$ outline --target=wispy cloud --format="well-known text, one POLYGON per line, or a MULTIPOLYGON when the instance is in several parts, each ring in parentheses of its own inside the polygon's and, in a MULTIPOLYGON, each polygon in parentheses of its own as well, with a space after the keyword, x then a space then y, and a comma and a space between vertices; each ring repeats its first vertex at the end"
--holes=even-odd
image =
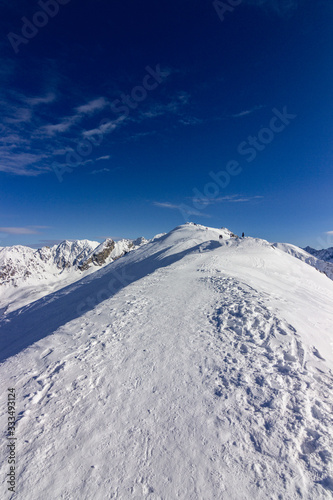
POLYGON ((108 100, 103 97, 101 97, 96 99, 92 100, 86 104, 80 106, 76 108, 77 113, 82 115, 91 114, 92 114, 103 109, 107 106, 109 105, 109 104, 108 100))
POLYGON ((54 92, 50 92, 50 93, 43 97, 37 97, 29 98, 25 98, 25 101, 28 105, 33 107, 36 106, 43 104, 48 104, 52 102, 56 99, 56 95, 54 92))
POLYGON ((154 118, 168 114, 181 114, 183 111, 183 107, 187 105, 190 99, 190 95, 184 91, 180 91, 170 97, 169 102, 165 103, 158 103, 156 102, 152 104, 145 110, 140 113, 139 119, 147 119, 154 118))
POLYGON ((210 215, 206 214, 203 213, 195 209, 184 204, 175 204, 168 202, 153 202, 153 205, 158 207, 177 210, 188 215, 193 215, 207 217, 211 217, 210 215))
POLYGON ((26 144, 30 144, 30 140, 21 137, 16 133, 7 132, 7 130, 4 126, 2 129, 0 125, 0 133, 6 134, 2 137, 0 137, 0 144, 5 145, 8 147, 12 145, 16 147, 19 145, 26 144))
POLYGON ((29 227, 0 227, 0 232, 2 232, 8 234, 22 234, 20 235, 27 234, 38 234, 38 232, 36 229, 29 227))
POLYGON ((186 126, 192 125, 197 125, 203 123, 203 120, 195 117, 189 116, 188 117, 184 117, 179 119, 179 123, 186 126))
POLYGON ((51 167, 58 150, 68 151, 70 139, 66 138, 66 144, 60 143, 57 138, 52 141, 45 142, 45 134, 50 136, 59 131, 67 130, 72 124, 71 119, 66 119, 55 125, 46 123, 45 107, 50 105, 58 98, 52 90, 39 95, 27 96, 6 87, 0 90, 0 102, 2 109, 0 128, 0 172, 23 176, 33 177, 52 170, 51 167))
POLYGON ((36 145, 33 141, 32 136, 33 135, 32 128, 32 108, 25 108, 17 107, 13 113, 15 106, 8 103, 3 122, 0 126, 0 171, 17 175, 31 176, 35 176, 48 170, 46 160, 48 155, 45 151, 45 144, 36 145))
MULTIPOLYGON (((137 140, 156 133, 156 128, 143 131, 137 131, 131 127, 158 117, 174 115, 181 125, 193 125, 199 121, 189 116, 184 111, 190 100, 189 93, 182 91, 160 96, 160 101, 150 99, 134 114, 130 115, 114 116, 110 107, 110 116, 102 120, 97 121, 96 126, 91 127, 91 118, 102 111, 110 105, 108 98, 102 96, 98 96, 72 108, 67 116, 61 116, 56 110, 61 109, 62 96, 54 91, 53 87, 38 95, 27 96, 10 89, 0 89, 0 103, 3 108, 2 123, 0 123, 0 172, 24 176, 37 176, 43 173, 52 172, 52 164, 59 161, 59 157, 75 152, 80 140, 88 139, 93 143, 94 139, 107 135, 123 126, 129 125, 120 141, 137 140), (59 107, 54 106, 54 101, 59 101, 59 107), (54 116, 53 123, 46 117, 54 116)), ((96 158, 91 157, 81 164, 110 160, 110 154, 96 158)), ((67 160, 60 162, 65 166, 67 160)))
POLYGON ((111 170, 112 169, 104 168, 103 169, 95 170, 92 171, 91 170, 90 175, 94 175, 106 172, 110 172, 111 170))
POLYGON ((56 156, 62 156, 69 152, 73 152, 73 149, 69 147, 64 147, 66 148, 61 148, 53 150, 53 155, 56 156))
POLYGON ((192 202, 195 203, 201 203, 205 205, 210 205, 220 203, 239 203, 250 202, 256 200, 263 199, 263 196, 254 196, 250 197, 248 196, 238 195, 234 194, 236 195, 229 195, 221 197, 213 198, 192 198, 192 202))
POLYGON ((79 115, 74 115, 76 116, 67 117, 57 124, 49 124, 42 127, 42 132, 44 131, 48 136, 52 136, 58 133, 62 133, 67 131, 68 130, 78 121, 79 117, 79 115))
POLYGON ((149 137, 157 134, 156 130, 150 130, 152 131, 134 133, 134 134, 129 135, 128 134, 124 140, 127 142, 134 141, 138 141, 143 138, 145 137, 149 137))
POLYGON ((47 95, 34 97, 26 97, 26 96, 8 89, 6 98, 3 98, 1 103, 4 109, 3 114, 3 122, 9 124, 17 124, 30 122, 33 116, 34 108, 42 104, 49 104, 55 100, 56 96, 53 92, 48 93, 47 95))
POLYGON ((35 154, 23 152, 14 152, 9 149, 11 148, 0 148, 1 154, 0 171, 18 175, 30 176, 34 176, 38 175, 43 171, 48 170, 47 166, 42 167, 34 165, 40 162, 48 156, 44 154, 35 154))
POLYGON ((107 156, 102 156, 96 159, 96 161, 108 160, 112 157, 109 155, 105 155, 107 156))
POLYGON ((251 108, 250 109, 244 110, 238 113, 234 114, 231 115, 232 118, 236 118, 245 116, 249 115, 258 110, 262 108, 264 106, 255 106, 251 108))
POLYGON ((42 126, 41 132, 45 132, 48 136, 52 136, 58 133, 62 133, 67 131, 73 126, 78 123, 82 121, 84 117, 88 115, 92 115, 102 110, 109 104, 107 100, 103 96, 98 98, 94 99, 83 105, 79 106, 75 109, 75 113, 70 116, 64 117, 59 123, 55 124, 50 124, 42 126))
POLYGON ((13 109, 12 115, 4 118, 4 122, 8 124, 16 124, 30 122, 32 115, 32 111, 28 108, 19 108, 14 110, 13 109))
POLYGON ((109 134, 122 124, 126 118, 123 116, 114 120, 110 120, 104 121, 96 128, 89 130, 85 130, 82 135, 88 138, 92 136, 109 134))
POLYGON ((333 235, 333 231, 328 231, 324 234, 333 235))

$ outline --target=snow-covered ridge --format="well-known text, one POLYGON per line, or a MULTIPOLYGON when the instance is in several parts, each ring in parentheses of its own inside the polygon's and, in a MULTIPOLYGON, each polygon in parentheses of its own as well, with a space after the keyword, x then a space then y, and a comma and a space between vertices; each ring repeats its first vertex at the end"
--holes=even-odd
MULTIPOLYGON (((20 445, 17 498, 28 500, 39 498, 149 499, 306 500, 331 499, 333 490, 332 454, 333 444, 333 353, 331 348, 333 316, 333 282, 312 267, 261 239, 237 237, 227 230, 189 224, 180 226, 62 289, 16 311, 4 314, 0 320, 0 377, 4 387, 18 387, 16 432, 20 445)), ((6 389, 0 392, 0 426, 7 428, 6 389)), ((7 471, 7 448, 5 439, 0 448, 0 472, 4 478, 7 471)))
POLYGON ((329 259, 326 261, 322 260, 314 255, 309 253, 306 249, 302 249, 294 245, 285 243, 274 243, 275 247, 290 255, 297 258, 325 274, 333 281, 333 261, 331 262, 329 261, 330 255, 329 250, 331 249, 316 251, 307 246, 306 248, 314 251, 318 255, 325 256, 329 259))

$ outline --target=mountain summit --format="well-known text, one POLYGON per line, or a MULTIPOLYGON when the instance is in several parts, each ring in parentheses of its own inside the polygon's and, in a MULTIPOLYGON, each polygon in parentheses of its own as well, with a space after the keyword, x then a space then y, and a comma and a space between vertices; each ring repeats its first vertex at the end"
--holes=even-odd
MULTIPOLYGON (((18 497, 26 500, 71 498, 168 499, 282 500, 331 498, 333 490, 332 461, 333 437, 333 354, 332 350, 333 284, 323 273, 261 239, 238 237, 226 229, 216 229, 187 223, 126 254, 121 258, 76 282, 15 311, 3 315, 0 325, 2 363, 0 370, 4 397, 7 387, 17 387, 17 434, 19 453, 18 497)), ((7 416, 3 410, 0 421, 5 429, 7 416)), ((3 459, 0 472, 5 476, 7 464, 3 459)))

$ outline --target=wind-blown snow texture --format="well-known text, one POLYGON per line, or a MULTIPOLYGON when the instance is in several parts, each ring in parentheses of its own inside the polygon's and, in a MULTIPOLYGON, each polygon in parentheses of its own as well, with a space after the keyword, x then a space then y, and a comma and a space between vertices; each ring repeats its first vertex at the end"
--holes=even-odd
MULTIPOLYGON (((17 425, 18 465, 17 498, 27 500, 46 499, 154 499, 229 500, 266 499, 279 500, 332 498, 333 401, 332 368, 333 283, 322 273, 262 240, 232 238, 229 231, 187 224, 128 254, 113 263, 75 283, 4 317, 0 328, 3 363, 0 367, 1 397, 0 425, 6 429, 5 396, 7 387, 16 387, 19 419, 17 425)), ((2 459, 1 478, 5 477, 8 465, 2 459)), ((1 443, 2 457, 6 457, 6 445, 1 443)))

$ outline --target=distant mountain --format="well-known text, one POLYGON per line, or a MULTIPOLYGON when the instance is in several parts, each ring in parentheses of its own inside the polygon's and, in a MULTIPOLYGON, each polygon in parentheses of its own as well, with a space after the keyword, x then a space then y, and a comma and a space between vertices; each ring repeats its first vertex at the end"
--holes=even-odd
POLYGON ((303 249, 308 253, 321 260, 328 262, 333 263, 333 247, 332 247, 325 249, 317 250, 307 246, 307 247, 303 249))
POLYGON ((82 240, 70 241, 66 240, 57 245, 50 247, 45 246, 37 250, 20 245, 0 248, 0 309, 6 309, 8 305, 15 303, 15 307, 20 307, 49 293, 70 284, 112 262, 149 241, 142 237, 135 240, 123 239, 116 242, 109 238, 100 244, 96 241, 82 240))
MULTIPOLYGON (((97 266, 100 267, 115 260, 119 258, 129 251, 135 247, 140 246, 135 244, 132 240, 128 240, 124 239, 118 242, 114 242, 112 239, 108 238, 94 249, 86 256, 78 262, 78 268, 82 271, 86 270, 93 266, 97 266)), ((144 241, 140 244, 143 244, 147 241, 143 239, 144 241)))
POLYGON ((320 250, 318 251, 306 246, 306 249, 303 249, 291 244, 283 243, 274 243, 273 245, 277 248, 301 260, 306 263, 315 268, 319 271, 325 274, 331 279, 333 280, 333 259, 331 262, 328 260, 326 261, 321 259, 310 253, 307 249, 309 249, 316 253, 320 254, 320 252, 327 252, 331 249, 325 250, 320 250))
POLYGON ((97 242, 85 240, 69 241, 66 240, 61 243, 50 248, 46 246, 36 250, 20 245, 5 247, 0 250, 0 286, 12 286, 16 287, 27 282, 32 283, 37 283, 38 281, 57 278, 61 273, 73 269, 78 270, 78 263, 84 260, 99 244, 97 242))

